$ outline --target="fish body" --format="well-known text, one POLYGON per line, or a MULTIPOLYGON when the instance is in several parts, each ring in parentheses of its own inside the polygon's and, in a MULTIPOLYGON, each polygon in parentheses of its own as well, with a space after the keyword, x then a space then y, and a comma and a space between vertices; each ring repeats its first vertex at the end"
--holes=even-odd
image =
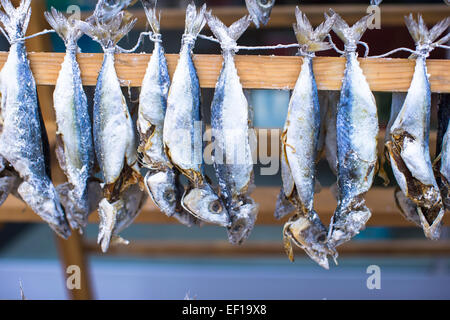
POLYGON ((140 143, 138 151, 142 156, 141 163, 145 168, 149 170, 145 177, 144 181, 149 195, 160 210, 164 212, 167 216, 176 218, 180 222, 189 226, 198 224, 198 220, 189 213, 183 210, 181 206, 181 198, 184 190, 181 184, 179 184, 176 170, 170 161, 166 154, 163 141, 163 132, 164 122, 167 106, 167 100, 170 83, 169 73, 159 30, 159 21, 157 17, 155 7, 144 7, 149 22, 153 32, 153 37, 156 38, 155 45, 152 56, 149 62, 142 86, 139 102, 139 108, 137 126, 140 137, 140 143))
POLYGON ((377 110, 375 100, 357 59, 356 48, 356 43, 367 28, 367 22, 372 15, 368 15, 357 22, 353 27, 349 27, 345 21, 338 16, 333 29, 345 43, 345 49, 346 65, 339 103, 337 109, 336 120, 338 192, 338 204, 330 225, 328 240, 330 246, 335 247, 351 239, 363 229, 371 214, 365 203, 364 195, 370 188, 373 182, 377 160, 377 146, 378 124, 377 110))
POLYGON ((93 144, 91 120, 89 115, 87 98, 83 89, 80 69, 76 59, 77 48, 77 42, 82 35, 81 31, 75 26, 74 21, 67 19, 53 8, 51 12, 46 12, 46 17, 48 21, 64 41, 67 48, 66 54, 60 70, 53 97, 57 126, 57 142, 56 153, 60 165, 68 179, 68 183, 57 187, 70 224, 73 229, 83 229, 87 224, 87 220, 90 213, 89 184, 92 177, 95 156, 93 144))
POLYGON ((0 139, 0 154, 4 159, 22 179, 17 191, 21 198, 61 237, 66 238, 70 235, 70 230, 56 190, 52 183, 50 176, 49 151, 48 139, 39 106, 35 81, 30 68, 24 41, 19 39, 24 37, 31 14, 30 1, 24 0, 16 10, 9 1, 2 1, 3 8, 7 13, 0 13, 0 20, 8 33, 12 45, 6 62, 0 75, 1 109, 1 117, 3 121, 0 139))
POLYGON ((189 185, 182 197, 182 205, 185 210, 201 220, 223 226, 228 226, 230 222, 227 212, 223 203, 209 183, 203 173, 203 149, 201 115, 200 113, 201 99, 200 84, 193 61, 192 52, 195 43, 195 39, 206 23, 204 16, 206 9, 204 5, 198 13, 193 3, 187 6, 186 17, 186 26, 178 63, 172 81, 169 93, 163 132, 163 140, 167 155, 175 168, 189 180, 189 185))
MULTIPOLYGON (((93 121, 94 143, 95 151, 102 181, 103 197, 99 204, 99 212, 100 220, 98 241, 101 245, 103 252, 106 252, 111 242, 118 242, 118 233, 131 224, 139 213, 145 198, 145 192, 140 190, 135 184, 142 182, 138 161, 135 135, 133 123, 125 98, 122 93, 120 83, 115 68, 115 44, 132 29, 136 21, 127 13, 122 11, 108 22, 102 22, 96 17, 85 22, 78 22, 82 31, 101 44, 104 51, 104 60, 98 76, 94 99, 93 121)), ((126 242, 123 238, 120 242, 126 242)))
POLYGON ((206 18, 211 30, 221 43, 222 47, 224 60, 219 78, 216 86, 211 108, 211 123, 214 142, 214 154, 213 163, 218 180, 221 194, 231 219, 232 224, 227 229, 229 241, 234 244, 241 244, 249 235, 257 218, 258 206, 249 195, 253 184, 253 166, 252 149, 250 143, 250 132, 249 123, 251 123, 249 106, 241 85, 234 60, 236 42, 251 23, 250 17, 246 16, 234 23, 228 28, 217 18, 207 13, 206 18))
POLYGON ((275 0, 246 0, 246 5, 249 12, 252 20, 256 27, 259 28, 261 24, 265 25, 269 22, 270 16, 272 9, 275 4, 275 0))
POLYGON ((391 165, 397 182, 404 195, 416 204, 418 213, 425 235, 431 239, 439 239, 441 222, 444 214, 444 210, 441 195, 433 171, 429 149, 429 141, 431 98, 431 93, 426 64, 426 57, 430 49, 422 46, 435 40, 450 24, 450 19, 443 20, 429 32, 420 16, 417 24, 411 15, 405 19, 408 28, 416 43, 419 54, 415 56, 416 62, 414 75, 404 103, 390 130, 390 140, 386 143, 389 153, 391 165))

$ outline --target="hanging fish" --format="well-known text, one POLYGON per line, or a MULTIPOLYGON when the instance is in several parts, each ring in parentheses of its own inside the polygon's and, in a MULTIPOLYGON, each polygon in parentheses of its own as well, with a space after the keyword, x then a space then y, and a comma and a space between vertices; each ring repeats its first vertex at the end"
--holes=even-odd
POLYGON ((436 154, 438 155, 434 165, 436 179, 441 191, 441 194, 445 208, 449 211, 450 207, 450 137, 449 123, 450 119, 450 94, 441 94, 440 97, 438 115, 438 132, 436 154))
POLYGON ((431 99, 431 91, 426 66, 426 58, 432 49, 432 43, 450 26, 450 18, 444 19, 429 31, 420 15, 417 23, 411 15, 405 18, 406 24, 416 44, 417 51, 415 72, 404 103, 390 130, 390 140, 386 143, 389 153, 391 165, 398 184, 404 195, 416 204, 422 227, 427 238, 438 239, 440 234, 440 227, 444 212, 442 200, 436 180, 434 176, 429 151, 429 134, 431 99))
POLYGON ((143 193, 137 188, 128 189, 141 180, 140 171, 138 164, 134 129, 132 120, 124 97, 122 93, 119 80, 114 66, 116 45, 133 27, 136 22, 129 13, 122 11, 108 23, 102 23, 95 14, 85 22, 78 21, 81 30, 100 44, 105 52, 103 64, 98 77, 94 100, 94 122, 93 126, 95 150, 102 180, 103 198, 99 204, 100 227, 98 241, 101 245, 103 252, 107 252, 110 242, 124 242, 117 234, 131 223, 139 213, 143 202, 143 193))
POLYGON ((325 21, 314 30, 306 16, 297 7, 295 12, 297 23, 293 26, 300 47, 299 54, 303 59, 302 68, 290 100, 287 117, 282 135, 282 169, 283 191, 285 196, 296 208, 296 214, 285 224, 283 232, 285 247, 291 260, 293 259, 291 241, 305 250, 308 255, 321 266, 329 269, 327 254, 336 255, 327 245, 327 228, 323 225, 313 207, 316 171, 316 164, 318 152, 320 131, 320 111, 318 91, 314 75, 312 62, 315 52, 330 49, 330 45, 323 41, 330 31, 336 17, 327 17, 325 21))
POLYGON ((167 98, 170 85, 170 81, 168 69, 161 38, 159 21, 156 14, 156 10, 150 2, 142 1, 146 15, 152 31, 152 35, 155 45, 142 85, 139 101, 139 106, 137 126, 140 137, 140 144, 137 151, 141 154, 141 164, 149 170, 144 180, 148 193, 156 205, 167 215, 176 219, 189 226, 200 222, 189 213, 183 210, 181 206, 181 199, 183 192, 182 185, 178 183, 178 174, 166 155, 163 142, 163 131, 164 121, 167 105, 167 98))
POLYGON ((268 23, 272 9, 275 4, 275 0, 245 0, 247 8, 250 14, 251 19, 257 28, 259 28, 260 24, 265 25, 268 23))
POLYGON ((230 222, 227 211, 221 200, 211 186, 203 172, 203 151, 201 113, 200 107, 201 103, 201 95, 199 81, 193 61, 192 52, 197 36, 206 23, 204 16, 206 5, 204 5, 198 13, 194 4, 189 4, 186 13, 186 27, 183 37, 179 60, 172 81, 169 93, 163 132, 163 139, 167 155, 172 163, 189 181, 189 185, 182 198, 182 206, 190 213, 204 221, 223 226, 228 226, 230 222))
POLYGON ((372 15, 368 15, 364 17, 351 27, 338 15, 330 8, 330 14, 336 14, 336 19, 333 30, 345 44, 345 50, 346 66, 336 118, 337 164, 337 172, 338 204, 329 228, 328 242, 331 247, 335 247, 351 239, 363 229, 371 214, 365 203, 364 195, 372 186, 377 160, 377 146, 378 124, 377 109, 374 97, 371 91, 357 59, 357 43, 367 28, 368 22, 372 15))
POLYGON ((76 25, 74 19, 68 19, 52 7, 50 12, 45 12, 45 17, 52 27, 64 41, 66 46, 66 54, 57 80, 53 97, 57 126, 57 139, 56 154, 61 167, 68 179, 67 183, 57 187, 71 228, 82 230, 86 227, 88 217, 92 209, 90 203, 96 201, 92 199, 93 191, 89 192, 89 184, 92 177, 94 162, 94 151, 92 135, 92 129, 87 99, 83 89, 80 70, 76 57, 78 50, 77 42, 83 34, 76 25))
POLYGON ((6 30, 11 47, 7 60, 0 74, 1 118, 0 154, 4 161, 4 167, 15 171, 23 181, 19 185, 17 191, 20 196, 41 218, 47 222, 54 231, 64 238, 68 238, 71 232, 57 193, 51 180, 49 147, 47 134, 43 121, 36 91, 36 83, 30 68, 25 45, 24 38, 31 15, 30 0, 22 0, 19 7, 15 8, 9 0, 2 0, 1 4, 5 12, 0 11, 0 20, 6 30))
POLYGON ((238 75, 234 60, 236 41, 245 31, 251 23, 250 17, 246 16, 235 22, 228 28, 216 17, 207 11, 205 16, 211 31, 220 42, 224 60, 219 78, 217 82, 211 108, 211 118, 212 134, 214 143, 213 162, 220 188, 220 192, 231 220, 231 225, 227 229, 229 241, 234 244, 241 244, 249 235, 257 218, 258 206, 249 195, 253 182, 253 165, 252 152, 249 139, 250 110, 238 75))

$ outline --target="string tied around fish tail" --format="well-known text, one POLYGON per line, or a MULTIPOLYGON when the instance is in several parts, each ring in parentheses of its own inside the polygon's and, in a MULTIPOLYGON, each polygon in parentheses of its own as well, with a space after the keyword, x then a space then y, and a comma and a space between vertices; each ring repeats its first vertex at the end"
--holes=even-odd
POLYGON ((191 34, 183 34, 182 39, 182 44, 186 45, 190 47, 194 46, 195 44, 196 38, 197 37, 191 34))
POLYGON ((116 47, 114 46, 112 47, 103 48, 105 54, 110 54, 114 55, 116 52, 116 47))
POLYGON ((71 52, 75 53, 75 54, 79 52, 79 48, 76 42, 74 41, 70 41, 66 43, 66 50, 67 52, 71 52))
POLYGON ((12 39, 6 35, 5 31, 2 28, 1 31, 5 36, 10 44, 12 45, 17 43, 26 41, 26 40, 30 39, 43 35, 56 32, 55 30, 51 29, 50 30, 46 29, 40 32, 33 34, 29 36, 18 38, 12 39))
POLYGON ((153 34, 152 32, 141 32, 139 36, 138 40, 136 44, 133 48, 129 49, 125 49, 117 45, 115 46, 119 52, 124 53, 134 53, 140 46, 145 36, 149 36, 150 38, 154 35, 153 34))
POLYGON ((297 52, 296 55, 297 56, 313 58, 316 56, 314 52, 311 52, 304 49, 306 48, 304 48, 300 46, 300 47, 297 52))
POLYGON ((158 33, 154 33, 149 36, 149 37, 152 42, 157 43, 162 43, 162 35, 158 33))

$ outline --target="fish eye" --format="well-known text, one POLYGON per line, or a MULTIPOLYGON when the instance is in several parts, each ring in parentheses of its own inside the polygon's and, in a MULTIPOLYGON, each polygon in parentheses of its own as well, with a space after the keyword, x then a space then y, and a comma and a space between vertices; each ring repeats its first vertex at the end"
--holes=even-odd
POLYGON ((212 202, 211 202, 209 206, 209 210, 212 212, 217 214, 221 212, 222 211, 222 207, 221 203, 217 200, 216 200, 212 202))
POLYGON ((173 190, 166 190, 163 195, 164 200, 165 200, 169 202, 175 201, 174 200, 175 198, 173 190))

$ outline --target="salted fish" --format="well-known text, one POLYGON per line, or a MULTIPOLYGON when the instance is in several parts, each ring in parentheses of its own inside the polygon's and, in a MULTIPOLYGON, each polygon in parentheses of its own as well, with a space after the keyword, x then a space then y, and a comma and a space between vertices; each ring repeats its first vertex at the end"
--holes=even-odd
POLYGON ((429 141, 431 97, 431 93, 426 64, 426 57, 431 49, 430 44, 438 38, 440 34, 446 30, 450 24, 450 18, 444 19, 429 31, 420 15, 417 23, 411 15, 405 18, 406 24, 416 44, 417 50, 415 72, 404 103, 390 130, 390 140, 386 143, 389 153, 391 165, 397 182, 404 195, 417 205, 417 211, 426 237, 430 239, 438 239, 440 235, 440 227, 445 210, 444 210, 439 188, 434 175, 429 150, 429 141))
POLYGON ((88 217, 92 210, 96 208, 98 192, 93 192, 93 188, 99 189, 98 183, 92 181, 95 154, 93 144, 91 120, 89 115, 87 98, 83 88, 80 69, 76 57, 78 50, 77 42, 83 34, 72 18, 67 19, 64 15, 57 11, 52 7, 51 12, 45 12, 45 17, 52 27, 64 41, 66 46, 66 54, 57 80, 53 97, 57 126, 57 141, 56 152, 59 163, 69 182, 57 187, 63 205, 70 225, 72 229, 79 229, 81 233, 87 224, 88 217))
POLYGON ((85 22, 78 21, 82 31, 99 43, 104 51, 104 58, 97 82, 94 100, 94 121, 93 125, 95 154, 100 168, 102 184, 103 197, 99 204, 99 211, 100 220, 98 240, 103 252, 107 251, 110 243, 127 243, 117 235, 126 227, 132 223, 139 213, 145 198, 145 192, 132 185, 142 182, 138 160, 133 122, 125 99, 123 95, 115 68, 115 54, 117 42, 131 30, 136 22, 128 12, 122 11, 107 23, 100 20, 96 13, 85 22))
POLYGON ((9 0, 2 0, 1 4, 5 12, 0 11, 0 20, 6 30, 11 46, 8 58, 0 74, 1 114, 0 154, 3 159, 3 167, 14 170, 21 179, 17 192, 24 201, 59 235, 64 238, 68 238, 71 234, 69 226, 57 192, 51 180, 50 165, 49 143, 38 100, 35 81, 29 65, 24 38, 31 15, 31 0, 22 0, 16 9, 9 0))
POLYGON ((346 66, 336 118, 337 158, 337 172, 338 204, 331 221, 329 229, 328 242, 332 248, 350 240, 364 228, 371 215, 370 209, 366 206, 364 196, 372 185, 377 162, 377 149, 378 121, 375 99, 359 64, 356 51, 357 43, 367 28, 368 22, 372 15, 368 15, 364 17, 351 27, 338 15, 330 9, 330 14, 336 14, 336 21, 332 29, 341 39, 345 45, 346 66))
POLYGON ((296 214, 285 224, 283 229, 284 245, 290 259, 293 260, 292 242, 303 249, 315 261, 324 268, 329 269, 327 254, 335 255, 334 251, 330 250, 327 243, 327 229, 323 224, 313 208, 316 172, 316 164, 319 145, 320 129, 320 109, 318 92, 313 70, 312 60, 316 52, 329 49, 329 44, 323 41, 330 31, 335 19, 334 15, 328 18, 314 30, 305 15, 296 7, 296 13, 297 22, 294 26, 294 30, 300 45, 299 53, 303 59, 302 68, 290 100, 287 118, 282 135, 282 176, 284 197, 296 207, 296 214))
POLYGON ((163 132, 163 139, 166 152, 171 162, 176 168, 181 173, 188 179, 189 184, 182 198, 182 205, 184 209, 201 220, 222 226, 228 226, 230 221, 227 211, 223 203, 210 184, 203 172, 203 150, 201 112, 201 97, 200 86, 193 60, 193 49, 196 39, 206 22, 204 16, 206 9, 204 4, 198 13, 194 4, 188 4, 186 12, 186 25, 183 37, 179 60, 173 78, 169 93, 163 132))
POLYGON ((240 244, 247 239, 256 221, 258 210, 258 206, 250 196, 253 180, 253 166, 252 151, 250 143, 250 130, 249 125, 251 121, 248 103, 242 88, 234 61, 236 42, 249 26, 251 22, 250 18, 246 16, 227 27, 216 17, 206 12, 206 19, 210 28, 215 36, 220 42, 222 47, 222 53, 224 60, 219 78, 217 82, 211 108, 211 122, 214 147, 213 154, 213 163, 218 180, 221 194, 231 219, 231 224, 227 229, 228 239, 233 244, 240 244))

